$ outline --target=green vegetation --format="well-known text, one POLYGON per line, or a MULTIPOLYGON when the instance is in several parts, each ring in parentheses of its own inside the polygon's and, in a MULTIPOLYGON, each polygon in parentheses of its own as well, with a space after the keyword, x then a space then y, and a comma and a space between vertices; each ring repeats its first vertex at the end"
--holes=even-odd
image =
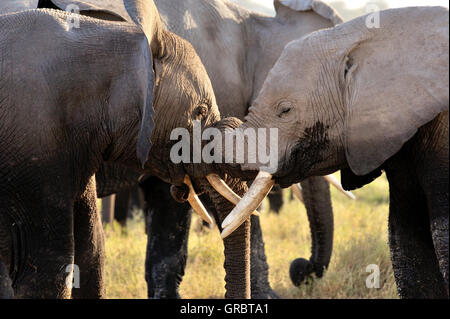
MULTIPOLYGON (((286 202, 279 216, 263 208, 261 221, 270 271, 270 282, 277 293, 284 298, 397 298, 396 289, 390 260, 387 236, 388 198, 388 185, 384 176, 367 186, 354 192, 359 200, 351 201, 332 188, 333 205, 335 216, 335 234, 333 254, 329 268, 322 279, 313 279, 309 284, 296 288, 291 282, 289 276, 289 265, 292 260, 299 257, 310 258, 310 235, 304 206, 297 200, 289 200, 289 192, 285 192, 286 202), (380 289, 368 289, 365 282, 368 274, 365 267, 370 264, 378 264, 380 271, 380 289)), ((146 239, 142 215, 137 214, 130 222, 126 231, 121 229, 119 225, 106 229, 107 269, 107 297, 112 298, 146 298, 147 294, 144 270, 146 239)), ((183 298, 223 298, 224 293, 223 247, 218 229, 205 229, 201 227, 199 219, 194 215, 191 230, 188 264, 180 292, 183 298)))

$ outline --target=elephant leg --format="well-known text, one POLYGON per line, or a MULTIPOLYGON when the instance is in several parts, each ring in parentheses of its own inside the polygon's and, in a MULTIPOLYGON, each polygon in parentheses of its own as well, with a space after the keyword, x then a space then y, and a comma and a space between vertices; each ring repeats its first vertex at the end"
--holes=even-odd
POLYGON ((104 275, 105 257, 105 250, 104 235, 100 215, 98 212, 96 204, 96 194, 95 179, 93 176, 80 199, 75 202, 74 209, 74 227, 75 249, 75 268, 74 277, 78 275, 79 277, 75 279, 72 291, 72 298, 81 299, 79 298, 95 299, 105 297, 104 275))
MULTIPOLYGON (((10 299, 14 297, 12 286, 12 282, 10 276, 10 264, 12 260, 12 253, 11 249, 13 241, 12 230, 13 220, 7 215, 7 211, 3 211, 3 205, 0 209, 0 299, 10 299)), ((1 199, 0 197, 0 202, 5 203, 1 199)))
POLYGON ((145 213, 146 211, 146 227, 148 239, 147 244, 146 262, 145 266, 146 270, 146 278, 148 289, 148 297, 157 299, 164 298, 180 298, 178 290, 183 277, 187 258, 187 251, 188 237, 191 219, 191 211, 188 203, 181 204, 173 200, 170 194, 170 185, 155 177, 150 177, 139 185, 143 191, 146 202, 145 213))
MULTIPOLYGON (((441 156, 429 156, 426 160, 420 163, 427 163, 426 167, 422 166, 417 170, 421 173, 418 178, 427 199, 427 205, 429 213, 430 225, 431 234, 436 255, 439 265, 440 271, 444 279, 447 291, 447 295, 449 295, 449 205, 449 187, 448 178, 449 174, 448 163, 448 147, 441 156)), ((421 154, 432 155, 430 151, 421 150, 421 154)), ((444 134, 448 137, 448 127, 444 134)))
POLYGON ((430 229, 430 223, 426 197, 422 190, 412 177, 405 174, 400 177, 386 171, 390 186, 389 238, 389 243, 393 268, 399 294, 401 298, 447 298, 447 292, 435 252, 430 229))
POLYGON ((251 277, 251 299, 276 299, 280 298, 272 289, 269 282, 269 268, 266 257, 264 244, 259 218, 260 217, 252 215, 251 218, 251 232, 250 239, 251 249, 250 254, 251 267, 250 271, 251 277))
POLYGON ((131 196, 130 203, 131 209, 134 209, 143 210, 145 205, 145 201, 144 196, 140 187, 136 186, 131 189, 131 196))
POLYGON ((439 265, 440 271, 443 277, 445 284, 447 292, 447 298, 449 295, 449 252, 449 215, 448 205, 445 211, 434 209, 430 209, 430 216, 431 232, 434 246, 439 265))
POLYGON ((11 275, 15 298, 49 299, 66 298, 71 298, 71 287, 67 283, 71 281, 74 261, 73 220, 72 209, 61 202, 50 205, 50 196, 45 196, 45 201, 35 206, 31 212, 30 209, 22 210, 23 205, 12 206, 10 211, 13 212, 10 216, 13 222, 11 224, 13 261, 11 275))
POLYGON ((114 215, 114 219, 122 226, 125 227, 127 222, 127 218, 128 216, 131 199, 131 190, 128 189, 117 193, 115 199, 114 215))
POLYGON ((279 213, 284 202, 282 189, 279 185, 275 185, 270 192, 267 197, 269 201, 269 204, 270 210, 278 214, 279 213))
POLYGON ((449 222, 448 192, 448 182, 445 189, 447 191, 447 195, 441 198, 446 198, 445 202, 438 201, 434 201, 434 199, 429 200, 430 221, 432 238, 441 273, 444 279, 447 291, 447 296, 449 296, 449 222))
POLYGON ((329 264, 331 258, 333 243, 333 235, 334 229, 333 212, 329 187, 329 183, 322 177, 311 177, 301 182, 303 197, 310 227, 312 246, 311 256, 309 260, 302 258, 298 258, 291 263, 290 270, 291 281, 298 286, 309 276, 314 272, 318 278, 322 277, 329 264))
POLYGON ((14 297, 11 280, 10 281, 9 274, 7 268, 3 263, 4 262, 0 261, 0 299, 10 299, 14 297))
POLYGON ((102 203, 101 212, 102 220, 103 224, 112 224, 112 223, 114 219, 114 214, 115 200, 116 194, 112 194, 104 198, 102 198, 102 203))

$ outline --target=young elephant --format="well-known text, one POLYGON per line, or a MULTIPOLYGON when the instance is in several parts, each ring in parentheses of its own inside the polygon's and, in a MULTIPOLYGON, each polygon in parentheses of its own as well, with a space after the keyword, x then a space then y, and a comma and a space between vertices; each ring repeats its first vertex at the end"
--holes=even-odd
MULTIPOLYGON (((96 208, 95 172, 104 161, 119 163, 138 170, 144 167, 145 171, 175 185, 182 185, 189 181, 183 165, 171 163, 169 136, 172 129, 180 127, 192 129, 193 121, 198 120, 207 126, 220 119, 211 84, 202 63, 190 44, 164 29, 153 1, 124 0, 129 17, 123 18, 107 11, 88 9, 89 15, 107 17, 107 21, 56 10, 32 10, 0 16, 0 177, 0 264, 5 266, 11 279, 15 297, 60 298, 72 296, 69 283, 74 275, 79 275, 81 288, 73 290, 72 297, 104 297, 103 271, 104 255, 103 234, 96 208)), ((225 245, 239 247, 241 238, 244 246, 228 260, 231 271, 226 273, 231 282, 230 297, 249 297, 249 223, 242 228, 242 235, 234 241, 225 241, 225 245), (242 260, 245 271, 236 268, 235 260, 242 260)), ((242 195, 246 185, 236 180, 230 180, 234 189, 242 195)), ((210 196, 218 196, 214 191, 202 185, 210 196)), ((193 178, 202 184, 201 174, 193 178)))
MULTIPOLYGON (((242 128, 278 128, 278 167, 272 175, 262 171, 250 190, 223 223, 225 236, 246 219, 275 181, 286 187, 309 176, 327 174, 338 170, 342 170, 342 184, 349 190, 368 184, 385 170, 390 186, 389 240, 394 271, 400 297, 407 298, 448 298, 448 269, 449 215, 448 204, 449 142, 448 138, 449 78, 449 9, 438 7, 417 7, 380 11, 380 27, 371 28, 366 22, 367 17, 360 17, 327 30, 319 31, 287 45, 279 60, 270 72, 259 95, 253 104, 242 128)), ((242 169, 259 170, 260 164, 243 163, 242 169)))

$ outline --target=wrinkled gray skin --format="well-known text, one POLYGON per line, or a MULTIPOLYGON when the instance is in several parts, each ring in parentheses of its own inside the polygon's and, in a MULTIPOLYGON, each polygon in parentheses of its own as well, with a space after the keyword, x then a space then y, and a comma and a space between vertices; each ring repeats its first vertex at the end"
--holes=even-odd
MULTIPOLYGON (((318 29, 330 27, 342 21, 333 10, 322 2, 315 1, 314 10, 298 11, 274 1, 277 14, 274 18, 251 12, 231 2, 222 0, 204 0, 198 1, 188 0, 160 1, 155 2, 168 29, 188 40, 194 47, 204 63, 213 85, 221 114, 243 118, 258 92, 267 74, 281 53, 284 46, 292 40, 318 29)), ((152 179, 152 183, 145 183, 143 190, 149 200, 147 206, 148 245, 146 267, 146 277, 148 284, 148 295, 152 298, 178 298, 178 286, 181 281, 187 256, 186 245, 189 228, 189 207, 172 201, 169 192, 169 186, 156 184, 157 179, 152 179), (165 243, 170 237, 179 238, 178 244, 168 247, 165 243), (173 223, 166 222, 169 213, 172 217, 173 223), (187 229, 177 225, 188 225, 187 229)), ((307 276, 313 273, 321 277, 331 258, 333 235, 333 215, 328 184, 321 178, 313 178, 302 182, 312 238, 312 253, 309 261, 302 258, 295 260, 291 266, 290 275, 295 285, 299 285, 307 276)), ((268 280, 268 269, 258 217, 252 216, 251 248, 251 277, 253 298, 268 298, 277 297, 270 287, 268 280)), ((128 180, 132 173, 125 174, 115 189, 104 190, 103 185, 111 183, 114 178, 97 173, 98 193, 106 195, 123 188, 123 180, 128 180)), ((111 175, 115 175, 121 170, 110 166, 111 175)), ((127 190, 118 195, 127 199, 127 190)))
MULTIPOLYGON (((317 32, 289 44, 269 74, 242 127, 279 127, 279 169, 274 175, 275 180, 285 187, 310 176, 328 174, 341 169, 343 187, 353 189, 368 183, 385 171, 390 185, 389 242, 393 267, 399 294, 402 298, 448 298, 449 195, 448 190, 449 162, 448 118, 449 98, 449 9, 438 7, 420 7, 388 10, 380 12, 380 28, 366 28, 366 17, 360 17, 331 29, 317 32), (301 77, 306 81, 297 81, 301 77)), ((245 163, 242 169, 259 170, 259 165, 245 163)))
MULTIPOLYGON (((191 45, 163 28, 153 1, 126 1, 128 16, 125 22, 104 21, 79 15, 80 28, 69 28, 70 17, 67 13, 56 10, 32 10, 0 16, 0 148, 2 152, 0 156, 0 259, 11 279, 15 298, 61 298, 74 297, 95 298, 104 296, 103 272, 104 246, 101 222, 96 210, 96 188, 94 174, 104 161, 118 163, 139 170, 145 163, 145 171, 176 185, 182 185, 185 167, 170 164, 168 135, 175 126, 191 129, 193 120, 202 120, 204 125, 210 125, 220 119, 210 81, 202 64, 191 45), (67 265, 76 264, 80 270, 80 288, 73 291, 66 286, 67 265)), ((249 271, 239 269, 227 258, 229 268, 236 269, 237 278, 232 271, 226 273, 231 283, 239 281, 238 289, 229 288, 228 296, 244 298, 249 296, 249 271)), ((232 240, 225 240, 225 246, 239 248, 233 258, 244 260, 249 252, 249 223, 245 224, 239 236, 232 240)), ((190 173, 198 185, 204 182, 195 167, 189 167, 190 173)), ((234 179, 233 186, 239 194, 245 191, 245 184, 234 179)), ((217 196, 212 189, 204 188, 209 195, 217 196)), ((111 13, 100 11, 102 17, 110 17, 111 13)), ((100 12, 93 10, 88 14, 95 16, 100 12)), ((246 260, 244 268, 250 267, 246 260)))

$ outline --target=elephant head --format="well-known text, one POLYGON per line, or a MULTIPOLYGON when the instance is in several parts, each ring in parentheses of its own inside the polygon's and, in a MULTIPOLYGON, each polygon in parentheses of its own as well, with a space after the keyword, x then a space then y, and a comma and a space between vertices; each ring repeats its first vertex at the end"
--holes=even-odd
MULTIPOLYGON (((40 0, 37 8, 69 9, 76 13, 93 18, 127 24, 131 23, 140 28, 145 36, 141 49, 144 61, 139 72, 139 77, 138 89, 143 92, 139 102, 143 105, 139 131, 137 137, 137 143, 136 156, 144 169, 174 184, 181 185, 184 181, 183 166, 173 164, 169 157, 171 148, 170 135, 173 129, 180 128, 186 128, 191 132, 194 121, 200 121, 203 126, 208 126, 220 119, 219 113, 210 80, 202 63, 191 44, 178 36, 164 29, 157 9, 153 1, 133 0, 123 0, 123 6, 118 6, 115 11, 98 7, 81 1, 53 0, 40 0)), ((107 160, 114 160, 116 154, 111 150, 107 160)), ((130 72, 136 71, 130 66, 130 72)))
MULTIPOLYGON (((275 154, 278 164, 271 172, 261 171, 261 162, 244 162, 241 166, 243 170, 260 171, 256 180, 245 196, 223 223, 224 235, 228 234, 247 217, 265 196, 275 181, 285 187, 311 176, 325 175, 341 169, 349 169, 353 175, 367 178, 400 149, 420 128, 448 108, 448 8, 407 8, 380 11, 381 28, 372 28, 366 24, 367 17, 363 16, 329 29, 318 31, 288 44, 277 62, 270 72, 257 98, 250 109, 240 129, 257 128, 277 128, 278 136, 275 147, 267 142, 268 149, 275 154)), ((257 142, 248 138, 245 148, 257 142)))

